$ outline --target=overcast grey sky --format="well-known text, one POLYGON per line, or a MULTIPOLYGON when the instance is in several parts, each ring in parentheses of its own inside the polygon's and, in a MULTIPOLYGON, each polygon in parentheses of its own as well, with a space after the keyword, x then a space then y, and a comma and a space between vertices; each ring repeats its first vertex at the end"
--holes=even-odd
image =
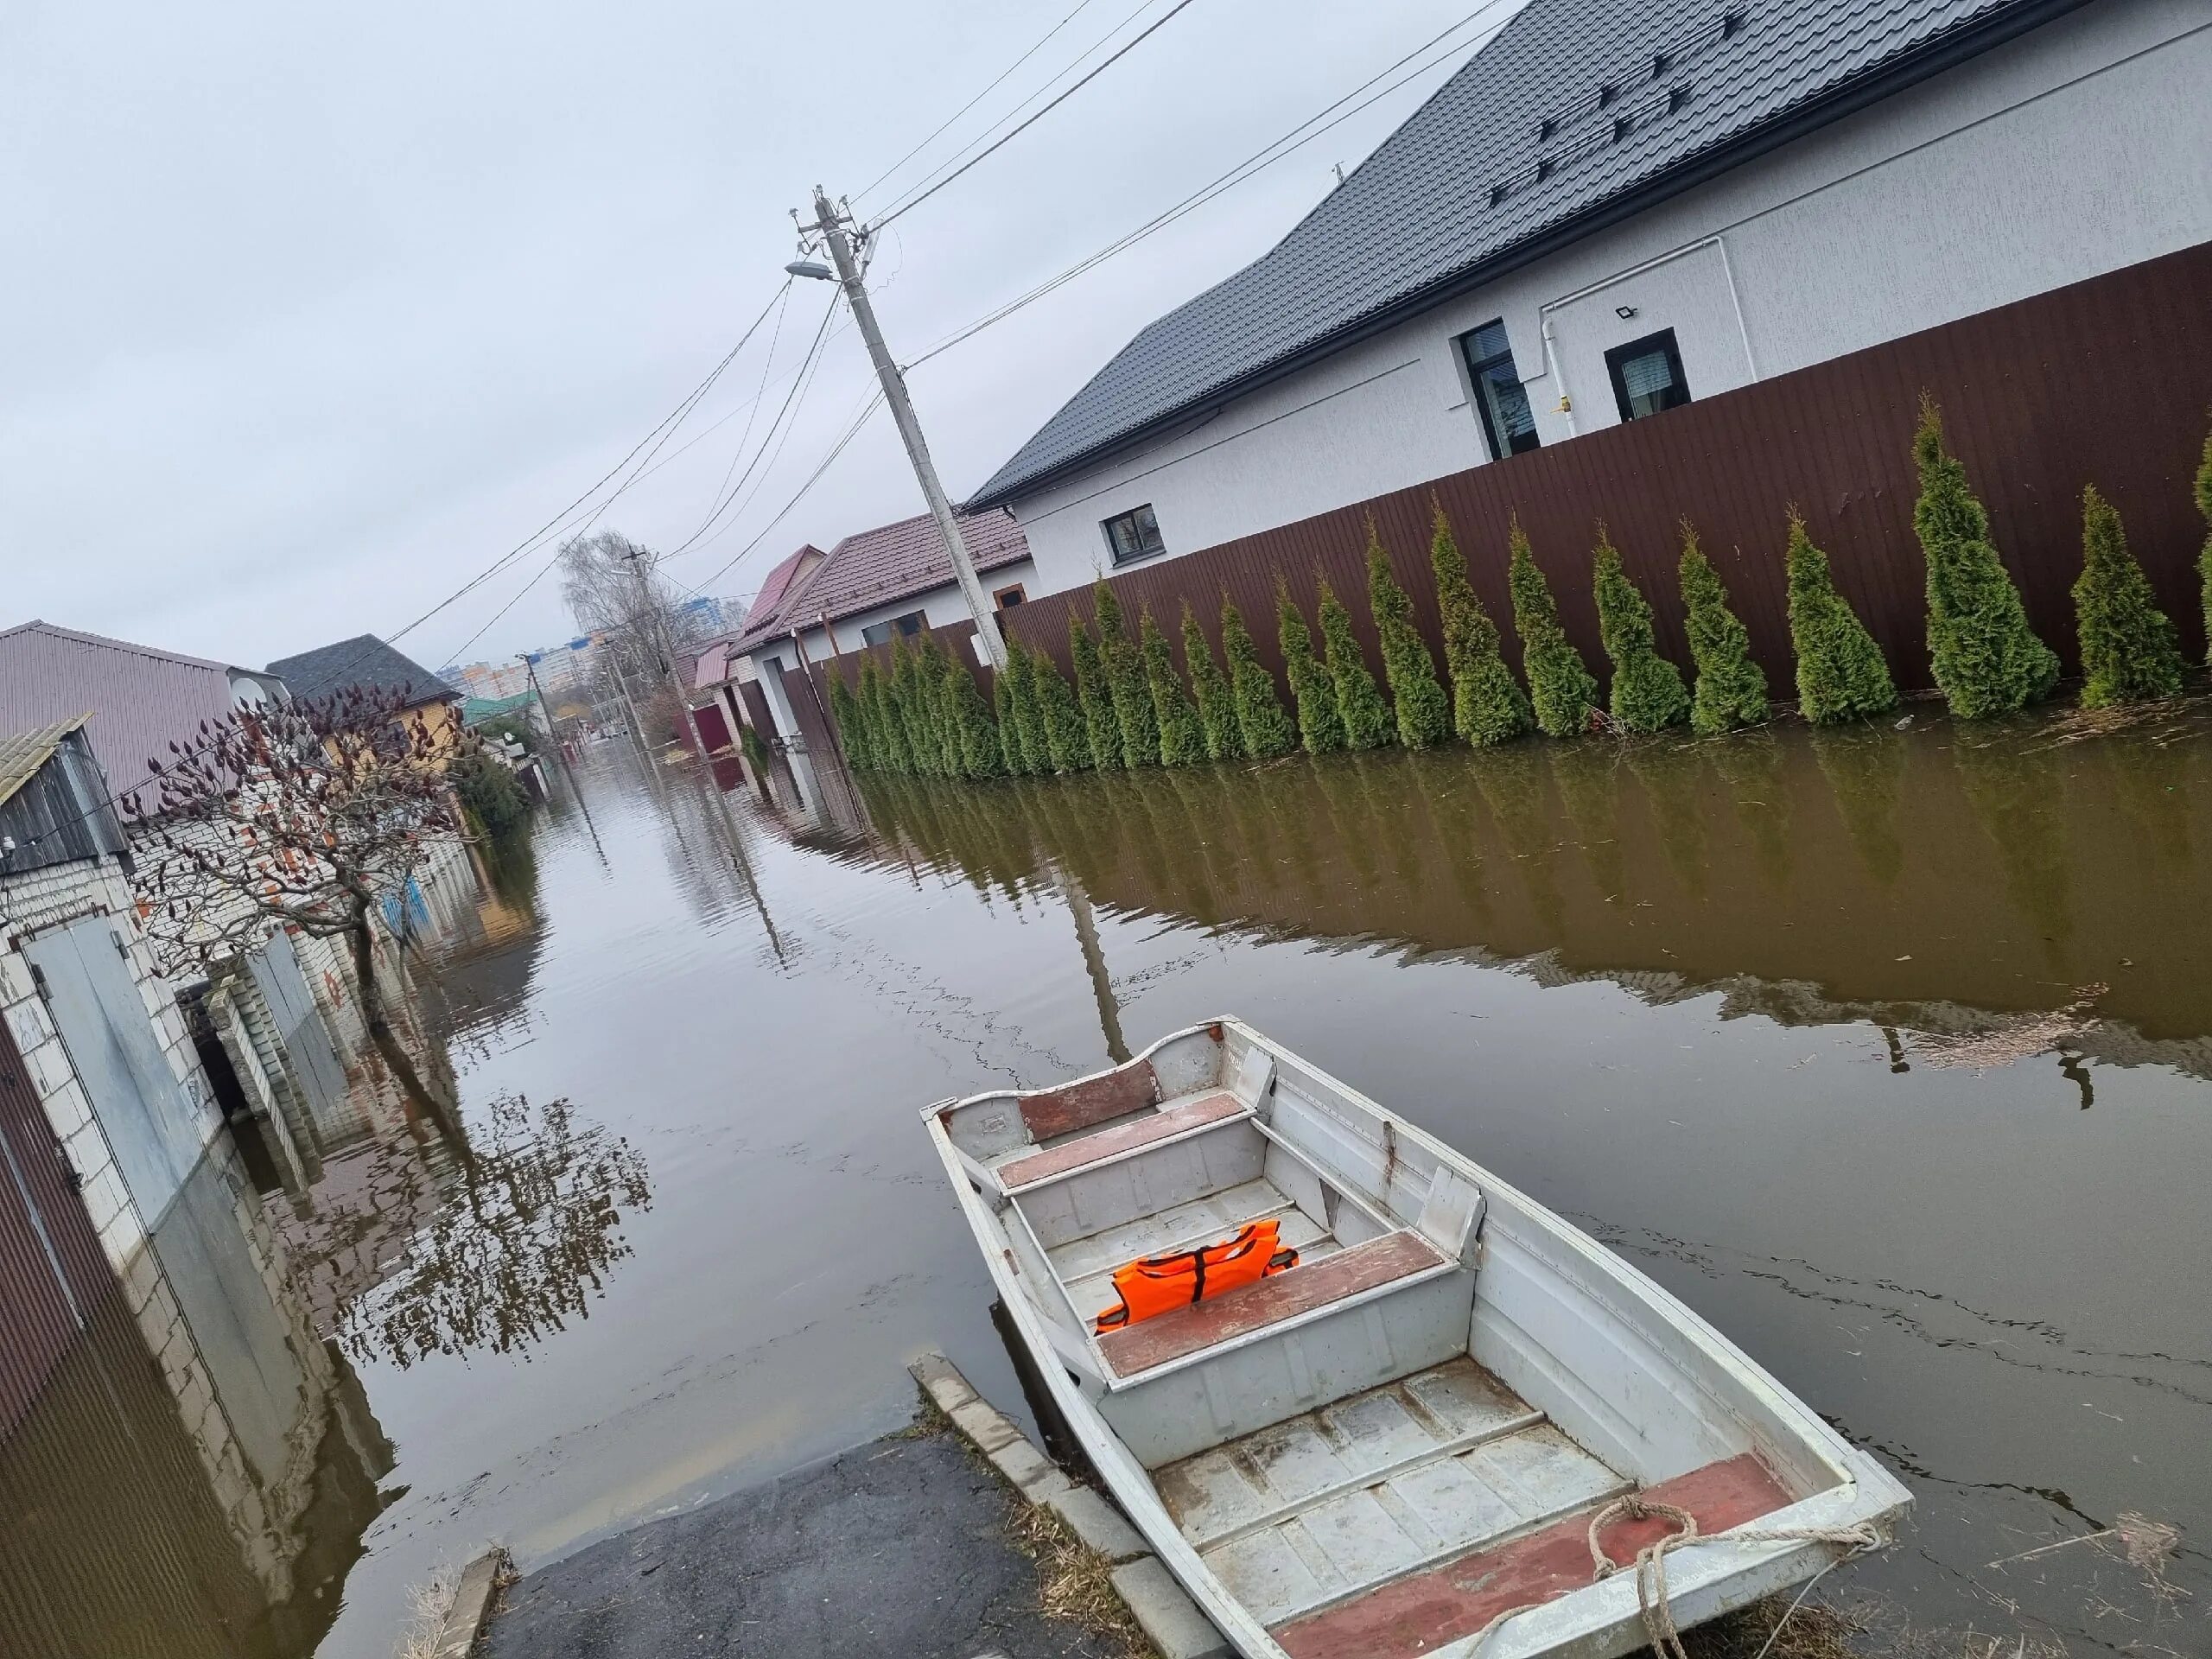
MULTIPOLYGON (((0 16, 0 215, 15 251, 0 276, 1 626, 32 618, 252 664, 365 630, 390 633, 537 529, 610 467, 709 372, 778 287, 808 187, 854 194, 1065 16, 1076 0, 763 6, 690 0, 469 4, 104 6, 20 0, 0 16)), ((872 276, 885 329, 901 359, 1170 206, 1472 9, 1476 0, 1197 0, 1128 57, 886 234, 872 276)), ((1484 37, 1472 32, 1447 61, 1255 179, 912 375, 915 397, 950 489, 971 491, 1141 324, 1263 251, 1484 37)), ((709 592, 745 595, 784 552, 922 510, 889 422, 880 413, 797 509, 709 592)), ((748 506, 669 570, 695 585, 747 543, 814 469, 873 385, 850 327, 832 340, 786 442, 748 506)), ((729 465, 742 414, 627 493, 600 522, 666 549, 696 531, 729 465)), ((1064 31, 862 211, 1018 102, 1135 9, 1137 0, 1092 0, 1064 31)), ((440 666, 542 567, 535 553, 402 641, 410 656, 440 666)), ((549 577, 467 652, 473 659, 566 637, 570 627, 549 577)), ((756 437, 832 293, 827 283, 794 288, 756 437)), ((766 329, 674 440, 680 444, 760 386, 766 329)))

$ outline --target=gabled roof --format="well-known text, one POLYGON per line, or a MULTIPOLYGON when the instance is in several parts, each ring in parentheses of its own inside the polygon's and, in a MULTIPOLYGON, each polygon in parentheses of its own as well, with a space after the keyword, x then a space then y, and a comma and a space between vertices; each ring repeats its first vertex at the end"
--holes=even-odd
MULTIPOLYGON (((769 637, 817 625, 825 614, 832 620, 893 601, 925 594, 954 582, 950 556, 931 515, 923 514, 841 539, 813 570, 791 584, 772 612, 757 604, 732 651, 743 652, 769 637)), ((1026 535, 1008 513, 958 514, 963 540, 978 572, 1000 568, 1029 556, 1026 535)))
POLYGON ((2081 0, 1532 0, 1305 219, 1261 259, 1146 327, 1014 454, 967 504, 970 511, 1011 501, 1073 467, 1402 319, 2071 8, 2081 0))
POLYGON ((169 761, 171 742, 184 746, 197 739, 201 726, 230 716, 235 706, 233 675, 260 675, 252 671, 34 621, 0 632, 0 731, 28 731, 92 710, 88 733, 92 752, 121 798, 137 793, 140 807, 150 812, 157 805, 157 791, 134 787, 149 778, 149 760, 169 761))
POLYGON ((809 543, 803 545, 771 570, 754 598, 747 617, 772 611, 784 599, 795 577, 810 561, 817 563, 824 556, 822 550, 809 543))
POLYGON ((364 634, 272 662, 267 671, 287 680, 296 700, 315 700, 357 686, 386 695, 399 694, 406 709, 459 699, 459 694, 404 654, 374 635, 364 634))
POLYGON ((70 734, 86 724, 92 716, 87 713, 65 718, 32 731, 0 735, 0 804, 3 804, 28 783, 57 751, 70 734))

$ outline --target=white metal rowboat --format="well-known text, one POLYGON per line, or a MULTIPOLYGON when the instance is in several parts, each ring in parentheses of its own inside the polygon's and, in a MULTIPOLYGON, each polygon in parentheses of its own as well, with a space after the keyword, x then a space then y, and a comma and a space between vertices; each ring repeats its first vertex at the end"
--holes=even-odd
POLYGON ((1046 1090, 988 1094, 929 1107, 925 1119, 1004 1303, 1066 1421, 1114 1497, 1236 1650, 1250 1659, 1524 1659, 1536 1655, 1607 1659, 1808 1579, 1882 1539, 1910 1499, 1904 1489, 1685 1305, 1580 1230, 1404 1121, 1231 1018, 1174 1033, 1127 1065, 1046 1090), (1093 1318, 1116 1302, 1113 1270, 1133 1259, 1199 1248, 1268 1217, 1301 1262, 1290 1270, 1099 1334, 1093 1318))

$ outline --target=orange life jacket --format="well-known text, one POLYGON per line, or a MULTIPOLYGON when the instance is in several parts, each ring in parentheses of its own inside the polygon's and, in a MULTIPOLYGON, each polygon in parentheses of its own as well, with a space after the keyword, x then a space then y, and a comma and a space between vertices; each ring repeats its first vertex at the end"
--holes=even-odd
POLYGON ((1192 1249, 1135 1261, 1116 1270, 1112 1280, 1120 1300, 1096 1317, 1093 1328, 1100 1333, 1200 1301, 1296 1266, 1300 1258, 1296 1249, 1278 1248, 1279 1220, 1271 1217, 1247 1225, 1231 1238, 1192 1249))

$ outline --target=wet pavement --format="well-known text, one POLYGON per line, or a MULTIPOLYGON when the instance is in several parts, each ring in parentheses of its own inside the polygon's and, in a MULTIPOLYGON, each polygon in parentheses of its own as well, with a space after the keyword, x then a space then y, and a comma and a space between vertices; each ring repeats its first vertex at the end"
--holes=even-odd
POLYGON ((1180 1024, 1232 1011, 1425 1124, 1650 1271, 1911 1484, 1918 1500, 1903 1548, 1838 1579, 1920 1630, 2022 1632, 2076 1653, 2212 1650, 2212 722, 2203 712, 2077 743, 2046 722, 1962 734, 1941 721, 1820 740, 1790 728, 1718 744, 1541 746, 968 788, 779 772, 772 804, 601 745, 537 834, 536 861, 474 896, 433 988, 469 1130, 467 1156, 394 1116, 327 1163, 308 1217, 274 1201, 340 1388, 371 1414, 346 1451, 283 1624, 253 1659, 387 1659, 412 1585, 499 1541, 528 1572, 645 1520, 705 1514, 714 1501, 898 1427, 912 1408, 906 1362, 937 1346, 1009 1410, 1020 1393, 987 1313, 988 1282, 913 1119, 930 1100, 1092 1069, 1180 1024))
POLYGON ((654 1659, 693 1652, 747 1659, 1122 1659, 1125 1643, 1040 1613, 1037 1567, 1008 1541, 1008 1506, 1018 1499, 952 1433, 943 1431, 887 1438, 681 1516, 658 1520, 582 1551, 512 1586, 480 1649, 484 1659, 654 1659))

